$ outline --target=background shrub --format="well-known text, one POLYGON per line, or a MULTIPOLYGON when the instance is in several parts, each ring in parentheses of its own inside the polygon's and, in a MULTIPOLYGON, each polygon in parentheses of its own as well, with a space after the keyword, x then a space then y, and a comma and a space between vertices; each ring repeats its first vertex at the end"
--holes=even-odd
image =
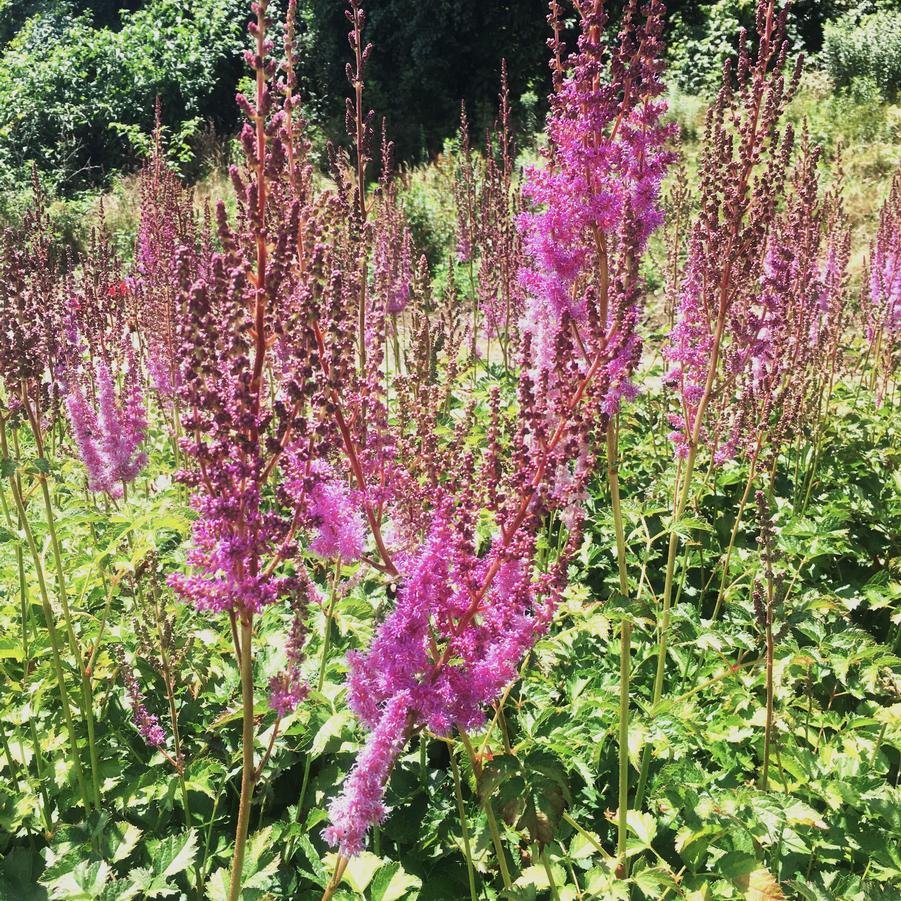
POLYGON ((894 99, 901 88, 901 10, 881 10, 862 16, 857 11, 848 13, 836 21, 827 24, 823 52, 824 63, 837 86, 848 86, 859 78, 870 78, 888 99, 894 99))
POLYGON ((122 13, 120 28, 95 27, 89 10, 76 11, 69 1, 42 5, 26 22, 8 45, 0 63, 0 156, 9 168, 34 160, 62 190, 69 192, 102 180, 108 172, 134 161, 135 152, 128 138, 128 126, 137 126, 146 131, 152 127, 155 97, 160 96, 164 118, 181 122, 197 117, 208 118, 225 130, 234 126, 233 89, 239 70, 244 27, 243 0, 202 0, 188 5, 174 0, 155 0, 139 11, 122 13))

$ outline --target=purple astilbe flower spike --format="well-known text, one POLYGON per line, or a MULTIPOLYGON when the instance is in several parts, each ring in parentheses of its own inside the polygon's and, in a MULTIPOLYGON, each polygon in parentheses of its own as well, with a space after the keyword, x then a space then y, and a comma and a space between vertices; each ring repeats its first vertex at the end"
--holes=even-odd
POLYGON ((757 29, 761 39, 755 57, 750 54, 746 32, 741 32, 735 91, 731 63, 726 66, 721 90, 707 113, 701 170, 704 174, 699 213, 691 233, 678 304, 677 318, 665 354, 671 366, 666 382, 677 391, 681 409, 670 417, 677 457, 688 460, 691 471, 701 445, 709 445, 716 461, 732 456, 745 435, 756 421, 742 401, 734 401, 737 386, 756 365, 759 374, 769 340, 759 317, 768 315, 760 306, 778 304, 788 271, 779 247, 768 245, 783 193, 795 138, 791 126, 782 127, 781 119, 799 84, 802 61, 799 57, 793 76, 785 77, 789 46, 786 38, 787 8, 778 13, 774 0, 758 0, 757 29), (770 286, 761 296, 762 281, 770 286))
POLYGON ((341 848, 342 853, 348 857, 357 855, 363 850, 366 834, 372 825, 382 822, 386 814, 383 798, 385 784, 396 759, 408 739, 411 719, 409 699, 403 691, 391 697, 358 758, 355 766, 345 783, 344 792, 330 807, 331 825, 323 832, 326 841, 341 848))
POLYGON ((876 390, 877 403, 881 405, 888 390, 891 379, 901 366, 901 174, 897 174, 893 182, 890 194, 880 214, 880 224, 870 252, 869 273, 863 304, 866 315, 868 339, 871 345, 878 372, 876 390))
POLYGON ((636 294, 632 287, 637 278, 637 262, 652 232, 662 223, 659 186, 674 156, 664 148, 674 129, 663 122, 661 67, 663 5, 657 0, 645 5, 641 15, 637 0, 629 2, 617 48, 609 53, 604 40, 607 15, 601 0, 583 0, 578 5, 582 28, 577 53, 568 61, 568 71, 553 97, 548 127, 550 147, 546 166, 527 170, 524 197, 534 207, 520 216, 526 251, 533 263, 521 276, 529 296, 523 329, 532 335, 539 370, 556 379, 551 362, 562 328, 580 333, 588 328, 604 335, 611 348, 610 363, 620 371, 611 381, 603 404, 609 415, 616 412, 622 397, 631 393, 630 374, 637 364, 641 345, 634 332, 637 323, 636 294))
POLYGON ((346 563, 358 562, 365 549, 365 526, 356 500, 351 490, 326 466, 320 462, 313 470, 314 483, 310 493, 310 515, 317 532, 310 545, 312 551, 322 557, 336 559, 346 563))
POLYGON ((162 749, 166 742, 166 735, 156 716, 148 711, 145 704, 143 693, 131 667, 127 662, 123 649, 119 647, 116 651, 119 664, 119 669, 132 712, 133 721, 141 736, 150 748, 162 749))
POLYGON ((95 414, 85 397, 84 387, 77 381, 72 381, 66 394, 66 406, 73 437, 87 472, 89 490, 96 492, 103 492, 109 490, 106 465, 99 446, 100 428, 95 414))
POLYGON ((134 353, 129 344, 125 354, 128 364, 122 378, 122 388, 118 395, 109 359, 101 357, 95 365, 97 412, 93 409, 87 398, 86 386, 76 373, 68 375, 66 403, 74 438, 87 471, 89 488, 96 492, 104 492, 114 498, 123 496, 123 486, 133 481, 146 465, 147 457, 140 449, 146 437, 147 421, 140 381, 140 374, 134 353))

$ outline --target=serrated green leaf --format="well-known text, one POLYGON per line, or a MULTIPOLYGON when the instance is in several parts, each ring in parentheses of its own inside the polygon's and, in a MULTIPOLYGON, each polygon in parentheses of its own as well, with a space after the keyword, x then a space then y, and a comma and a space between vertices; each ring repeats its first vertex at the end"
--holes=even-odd
POLYGON ((657 834, 657 824, 656 820, 652 814, 630 809, 627 814, 627 824, 630 832, 635 836, 642 847, 650 849, 657 834))
POLYGON ((345 872, 344 879, 352 889, 362 895, 372 881, 376 873, 384 864, 380 858, 370 852, 364 852, 351 859, 345 872))
POLYGON ((372 901, 397 901, 415 898, 414 890, 418 890, 423 885, 419 878, 405 872, 399 862, 393 861, 379 870, 373 880, 370 893, 372 901))
POLYGON ((349 711, 343 710, 331 715, 317 732, 311 746, 310 753, 313 758, 321 756, 331 740, 340 736, 353 722, 353 718, 349 711))
POLYGON ((187 869, 193 862, 197 849, 197 838, 196 831, 192 829, 186 833, 165 838, 155 848, 152 855, 154 873, 167 877, 173 876, 187 869))

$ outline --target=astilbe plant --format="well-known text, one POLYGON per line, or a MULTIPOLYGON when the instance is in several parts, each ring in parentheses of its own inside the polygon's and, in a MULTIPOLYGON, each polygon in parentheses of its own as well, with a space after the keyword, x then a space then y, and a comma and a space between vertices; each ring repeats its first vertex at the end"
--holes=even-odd
POLYGON ((148 427, 143 374, 138 346, 139 324, 134 280, 123 275, 123 267, 112 245, 101 208, 100 221, 92 231, 87 251, 80 262, 80 272, 66 279, 61 334, 65 338, 53 375, 64 398, 72 435, 87 472, 89 489, 115 498, 123 495, 126 485, 138 476, 148 459, 142 449, 148 427))
POLYGON ((866 316, 867 336, 874 364, 874 383, 878 404, 891 394, 891 386, 901 363, 901 173, 894 178, 889 197, 881 210, 879 227, 871 248, 863 304, 866 316))
POLYGON ((368 651, 350 655, 349 703, 371 732, 341 795, 333 804, 327 838, 339 846, 343 860, 329 889, 333 892, 348 857, 360 853, 367 829, 385 816, 384 787, 396 757, 414 734, 426 729, 442 737, 482 725, 485 709, 515 677, 524 654, 548 626, 565 583, 568 563, 581 541, 582 502, 595 457, 593 435, 618 404, 636 361, 638 345, 634 332, 638 256, 661 219, 655 198, 668 156, 659 146, 669 131, 660 124, 659 37, 661 6, 652 2, 638 23, 637 4, 632 6, 613 71, 629 82, 625 92, 602 85, 601 4, 584 5, 582 46, 555 101, 560 146, 552 165, 568 168, 532 172, 534 208, 521 220, 533 261, 523 275, 531 296, 520 330, 517 394, 511 406, 491 395, 491 438, 482 453, 466 449, 472 409, 464 411, 448 447, 437 441, 433 424, 442 410, 441 392, 421 384, 408 394, 419 399, 414 446, 420 461, 407 493, 393 504, 392 536, 398 545, 393 561, 399 583, 397 601, 368 651), (597 230, 609 243, 615 265, 607 286, 605 311, 592 280, 597 259, 595 196, 585 182, 587 171, 597 172, 620 206, 597 230), (545 566, 538 561, 539 536, 553 517, 561 524, 563 551, 545 566), (578 264, 562 266, 554 246, 565 237, 578 264), (591 140, 610 149, 601 166, 584 145, 591 140), (481 522, 493 524, 487 536, 481 522))
POLYGON ((39 430, 39 439, 59 411, 60 399, 56 377, 60 362, 64 355, 65 275, 70 263, 55 250, 43 193, 35 172, 32 193, 33 199, 20 228, 5 227, 0 237, 2 244, 0 290, 0 373, 5 391, 5 406, 8 413, 18 412, 39 430))
MULTIPOLYGON (((620 593, 629 596, 624 525, 620 499, 616 421, 622 402, 636 396, 633 375, 641 358, 642 342, 639 332, 642 292, 639 266, 650 236, 662 223, 661 184, 674 155, 666 148, 675 130, 664 122, 662 36, 665 7, 661 2, 627 3, 617 43, 608 48, 605 36, 607 18, 604 2, 577 3, 581 29, 576 51, 565 61, 560 39, 560 7, 552 1, 549 16, 555 90, 548 123, 549 147, 545 166, 527 171, 523 193, 528 207, 520 218, 530 263, 521 276, 528 295, 520 329, 527 346, 536 346, 533 375, 550 393, 567 392, 566 384, 577 371, 598 376, 590 406, 594 413, 593 427, 605 436, 608 478, 615 531, 620 593), (570 359, 559 360, 560 348, 569 348, 570 359)), ((621 740, 619 844, 625 867, 626 816, 628 807, 628 764, 625 745, 621 740)), ((621 638, 622 670, 627 673, 630 624, 624 621, 621 638)), ((621 697, 621 737, 628 724, 628 682, 624 678, 621 697)), ((579 453, 591 469, 585 450, 579 453)))
POLYGON ((712 461, 715 466, 735 457, 748 461, 748 475, 722 569, 722 577, 714 613, 714 620, 722 607, 733 547, 752 488, 764 463, 772 479, 781 454, 791 444, 814 436, 821 402, 830 395, 846 316, 850 235, 842 210, 840 177, 834 190, 821 194, 818 170, 822 154, 804 135, 788 182, 784 204, 772 223, 756 293, 731 310, 728 333, 730 340, 723 350, 723 373, 713 406, 712 461))
POLYGON ((516 167, 516 152, 511 123, 511 106, 506 61, 502 61, 498 113, 494 127, 486 133, 484 152, 476 152, 472 145, 466 107, 462 107, 458 151, 455 156, 452 183, 456 225, 455 238, 455 256, 451 266, 451 279, 455 262, 463 266, 467 274, 466 288, 471 300, 468 324, 471 357, 475 360, 484 345, 490 363, 492 341, 498 343, 506 369, 515 350, 519 323, 526 297, 518 275, 524 266, 523 235, 516 222, 523 206, 522 181, 516 167))
POLYGON ((15 521, 8 510, 3 492, 4 511, 9 525, 15 524, 25 538, 24 547, 17 550, 20 573, 24 573, 24 554, 30 553, 50 644, 51 660, 68 741, 68 755, 85 811, 100 806, 94 757, 89 775, 83 764, 73 708, 77 708, 82 723, 87 724, 92 755, 94 751, 90 684, 85 675, 79 637, 68 601, 66 579, 48 475, 54 454, 61 407, 59 375, 66 353, 64 339, 71 260, 55 251, 41 187, 35 174, 32 204, 19 228, 5 227, 0 235, 0 381, 0 460, 15 504, 15 521), (33 513, 22 468, 20 431, 30 431, 38 461, 33 472, 39 488, 56 577, 54 609, 42 538, 32 524, 33 513), (81 693, 71 694, 66 681, 66 669, 72 666, 81 676, 81 693), (65 627, 60 631, 59 610, 65 627))
MULTIPOLYGON (((716 400, 734 384, 739 372, 753 365, 745 344, 757 335, 748 325, 756 317, 769 240, 782 198, 794 143, 792 127, 782 125, 783 115, 799 83, 802 61, 799 56, 793 75, 785 76, 790 50, 786 34, 788 7, 778 11, 775 0, 758 0, 756 22, 759 43, 752 53, 745 30, 740 33, 738 60, 733 72, 731 60, 725 64, 722 87, 707 112, 699 170, 701 183, 698 210, 691 228, 674 327, 665 353, 671 367, 666 380, 676 393, 680 410, 671 417, 678 466, 658 633, 658 655, 653 700, 656 705, 663 693, 679 532, 675 525, 683 517, 690 498, 696 465, 702 450, 723 459, 729 454, 717 453, 721 427, 716 400)), ((635 806, 642 804, 648 776, 651 747, 645 746, 635 806)))
POLYGON ((707 113, 701 165, 700 209, 691 234, 676 322, 666 354, 672 365, 668 380, 677 391, 682 410, 673 419, 673 439, 679 457, 687 461, 685 483, 690 482, 691 470, 701 444, 716 444, 714 406, 710 405, 721 379, 732 379, 751 358, 747 344, 757 336, 746 323, 753 318, 767 256, 767 244, 784 186, 794 141, 793 130, 780 121, 800 77, 800 61, 788 84, 784 75, 789 49, 785 34, 787 9, 777 14, 774 1, 758 3, 757 21, 760 43, 755 56, 751 57, 745 32, 740 35, 740 55, 734 76, 728 61, 720 93, 707 113), (732 357, 731 367, 723 360, 732 357))
POLYGON ((293 53, 295 4, 289 4, 285 61, 280 70, 273 60, 266 2, 254 4, 256 20, 250 25, 256 48, 246 56, 256 75, 256 96, 237 98, 247 120, 241 138, 247 164, 231 172, 239 209, 233 225, 220 204, 216 214, 219 250, 197 262, 197 244, 179 248, 178 395, 185 435, 180 444, 191 462, 180 478, 190 486, 196 515, 188 573, 174 573, 168 581, 183 598, 202 610, 228 616, 241 675, 243 707, 243 773, 230 896, 238 898, 252 794, 273 746, 257 765, 254 760, 253 639, 258 616, 277 602, 287 604, 291 617, 285 670, 270 681, 269 691, 278 726, 308 692, 301 675, 308 603, 320 600, 306 567, 310 556, 332 561, 339 568, 367 560, 383 572, 398 574, 383 533, 388 503, 403 491, 387 417, 384 359, 388 317, 395 315, 406 291, 404 267, 392 268, 391 250, 408 242, 386 174, 381 197, 371 204, 365 194, 365 176, 370 153, 371 117, 362 111, 362 73, 370 51, 362 42, 363 13, 355 3, 348 10, 356 67, 349 70, 356 100, 349 105, 348 126, 356 141, 354 163, 343 151, 331 150, 334 190, 314 193, 308 145, 297 99, 293 53))
POLYGON ((525 304, 525 294, 519 275, 525 264, 522 231, 515 226, 523 207, 522 184, 515 171, 515 149, 511 125, 510 93, 505 60, 502 66, 498 119, 494 129, 488 136, 478 207, 478 238, 479 262, 478 292, 485 336, 488 342, 496 340, 500 346, 505 369, 517 345, 519 324, 525 304))
MULTIPOLYGON (((210 240, 209 227, 200 230, 195 212, 193 192, 183 186, 175 170, 166 162, 160 118, 161 112, 158 103, 156 128, 151 154, 141 170, 140 185, 141 209, 130 287, 136 298, 135 304, 143 347, 145 366, 157 394, 168 403, 175 398, 179 377, 176 328, 178 282, 172 276, 181 265, 183 278, 197 276, 196 267, 211 255, 209 247, 203 253, 202 242, 210 240), (183 271, 190 258, 196 270, 189 274, 183 271), (198 253, 188 258, 190 248, 195 248, 198 253)), ((178 428, 176 411, 172 427, 178 428)))
POLYGON ((713 407, 715 426, 711 437, 714 460, 719 463, 738 455, 756 460, 764 446, 772 458, 808 423, 816 394, 813 387, 818 374, 829 366, 835 338, 841 331, 838 319, 842 316, 847 262, 847 230, 831 220, 833 196, 821 197, 818 173, 821 151, 811 146, 805 134, 787 186, 784 207, 775 218, 768 239, 757 294, 732 307, 728 332, 731 339, 723 354, 723 380, 713 407))
POLYGON ((137 356, 132 346, 128 346, 124 354, 127 363, 118 393, 109 359, 102 356, 96 361, 93 381, 82 373, 69 370, 66 374, 66 405, 72 434, 87 472, 89 490, 105 493, 114 498, 122 496, 128 483, 133 482, 147 463, 147 455, 141 450, 148 426, 137 356), (92 392, 97 396, 96 410, 90 398, 92 392))

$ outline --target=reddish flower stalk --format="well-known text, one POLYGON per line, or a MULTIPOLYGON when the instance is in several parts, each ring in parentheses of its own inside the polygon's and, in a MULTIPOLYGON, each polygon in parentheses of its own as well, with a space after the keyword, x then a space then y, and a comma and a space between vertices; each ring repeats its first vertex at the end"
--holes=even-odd
POLYGON ((901 174, 897 174, 893 182, 890 194, 881 212, 879 227, 871 248, 863 305, 866 312, 867 333, 874 364, 874 386, 877 404, 881 405, 890 391, 891 383, 901 365, 901 174))
MULTIPOLYGON (((198 248, 195 265, 200 262, 198 226, 194 210, 193 193, 181 184, 176 172, 166 163, 162 141, 161 110, 157 101, 157 122, 152 153, 141 173, 141 214, 136 242, 132 288, 136 295, 141 334, 146 344, 144 348, 146 367, 159 396, 169 401, 174 398, 179 381, 176 327, 178 283, 173 277, 180 265, 185 267, 187 252, 192 248, 198 248)), ((194 272, 187 277, 196 277, 198 273, 194 272)))

